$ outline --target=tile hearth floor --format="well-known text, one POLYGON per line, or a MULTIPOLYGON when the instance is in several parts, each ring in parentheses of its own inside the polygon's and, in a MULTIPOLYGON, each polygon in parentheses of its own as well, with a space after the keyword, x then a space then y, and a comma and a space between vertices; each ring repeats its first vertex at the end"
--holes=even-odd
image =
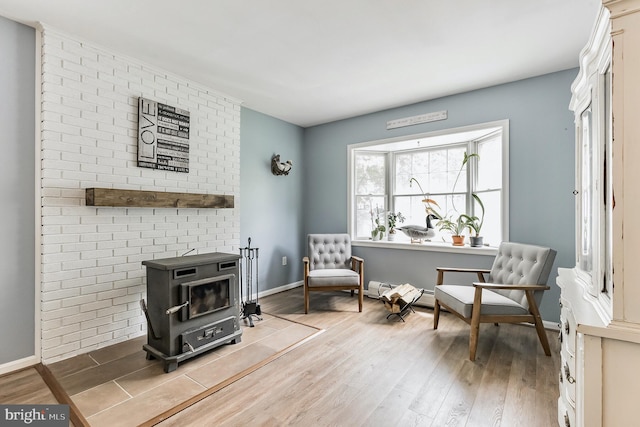
POLYGON ((277 354, 319 331, 319 329, 266 314, 262 314, 263 320, 254 322, 256 327, 243 327, 242 341, 234 345, 226 345, 181 363, 176 371, 169 373, 163 372, 163 363, 157 360, 146 360, 146 353, 141 349, 147 337, 141 337, 49 365, 50 370, 91 426, 125 426, 138 425, 170 409, 277 354))

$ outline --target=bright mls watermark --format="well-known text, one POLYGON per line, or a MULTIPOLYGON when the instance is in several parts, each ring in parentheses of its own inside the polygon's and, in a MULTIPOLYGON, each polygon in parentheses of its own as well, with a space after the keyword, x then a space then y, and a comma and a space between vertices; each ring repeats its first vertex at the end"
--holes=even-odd
POLYGON ((69 405, 0 405, 0 427, 19 426, 61 427, 69 427, 69 405))

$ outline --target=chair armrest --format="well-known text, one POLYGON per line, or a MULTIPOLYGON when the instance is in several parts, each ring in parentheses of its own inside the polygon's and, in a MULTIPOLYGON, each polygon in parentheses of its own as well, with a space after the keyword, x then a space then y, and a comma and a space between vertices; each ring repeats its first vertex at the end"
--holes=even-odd
POLYGON ((360 257, 354 256, 352 254, 351 259, 351 268, 352 270, 357 272, 360 274, 364 273, 363 272, 364 259, 360 257))
POLYGON ((490 273, 491 269, 469 268, 443 267, 435 267, 438 273, 437 277, 436 286, 443 284, 444 280, 444 273, 447 272, 475 273, 480 281, 484 283, 484 278, 483 274, 487 274, 490 273))
POLYGON ((484 273, 489 273, 492 271, 489 269, 471 268, 467 268, 445 267, 436 267, 437 272, 438 271, 449 272, 455 272, 484 273))
POLYGON ((544 285, 533 285, 527 284, 517 285, 497 284, 493 283, 473 282, 473 286, 475 287, 492 290, 506 289, 509 290, 530 290, 534 291, 541 290, 549 290, 551 287, 544 285))
POLYGON ((302 260, 304 264, 309 264, 310 260, 309 262, 309 258, 308 256, 304 256, 302 260))

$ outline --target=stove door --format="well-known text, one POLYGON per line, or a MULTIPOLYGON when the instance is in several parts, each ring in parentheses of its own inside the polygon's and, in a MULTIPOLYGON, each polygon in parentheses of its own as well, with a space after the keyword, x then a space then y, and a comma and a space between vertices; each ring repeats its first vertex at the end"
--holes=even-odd
POLYGON ((203 316, 231 307, 232 303, 232 296, 231 291, 235 283, 235 274, 229 274, 206 278, 195 281, 180 284, 181 290, 182 302, 189 302, 181 311, 181 320, 184 321, 203 316))

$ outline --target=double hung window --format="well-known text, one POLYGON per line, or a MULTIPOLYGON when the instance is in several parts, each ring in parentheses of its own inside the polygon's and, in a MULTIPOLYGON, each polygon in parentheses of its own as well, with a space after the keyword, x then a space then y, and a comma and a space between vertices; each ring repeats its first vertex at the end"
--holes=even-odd
MULTIPOLYGON (((409 224, 426 227, 425 197, 435 201, 439 215, 456 218, 461 214, 482 217, 481 208, 471 195, 475 193, 482 201, 485 211, 481 233, 486 243, 495 246, 507 238, 507 221, 508 133, 508 121, 501 121, 441 132, 353 145, 349 146, 349 174, 351 181, 349 196, 350 208, 350 231, 353 238, 358 240, 369 239, 377 221, 388 227, 386 219, 390 212, 400 212, 406 219, 400 226, 409 224), (472 156, 464 163, 465 153, 472 156)), ((444 231, 435 236, 438 241, 446 240, 448 236, 444 231)), ((397 241, 409 240, 398 233, 397 241)))

